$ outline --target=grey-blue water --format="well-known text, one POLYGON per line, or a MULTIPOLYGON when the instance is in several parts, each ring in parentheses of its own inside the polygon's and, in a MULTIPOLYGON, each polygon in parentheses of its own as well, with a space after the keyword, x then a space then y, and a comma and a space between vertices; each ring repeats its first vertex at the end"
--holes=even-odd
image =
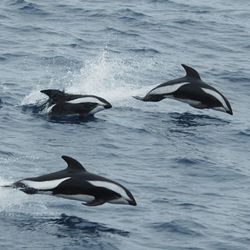
POLYGON ((0 180, 1 185, 23 178, 61 170, 67 166, 60 157, 64 154, 77 158, 89 171, 118 181, 131 191, 138 203, 138 207, 107 204, 97 207, 85 207, 79 202, 42 195, 27 195, 17 190, 0 189, 0 249, 115 249, 124 250, 167 249, 172 250, 197 249, 250 249, 250 62, 250 3, 246 0, 204 0, 154 0, 126 1, 42 0, 2 0, 0 4, 0 96, 1 100, 0 117, 0 159, 1 163, 0 180), (234 116, 211 110, 198 110, 178 101, 164 100, 158 103, 144 103, 133 99, 132 95, 143 95, 151 88, 165 81, 185 75, 181 62, 193 67, 200 73, 202 78, 223 93, 231 103, 234 112, 234 116), (47 98, 38 91, 47 88, 60 88, 72 93, 88 93, 102 96, 113 104, 113 108, 96 114, 96 118, 87 122, 58 122, 49 120, 46 115, 25 107, 43 102, 47 98))

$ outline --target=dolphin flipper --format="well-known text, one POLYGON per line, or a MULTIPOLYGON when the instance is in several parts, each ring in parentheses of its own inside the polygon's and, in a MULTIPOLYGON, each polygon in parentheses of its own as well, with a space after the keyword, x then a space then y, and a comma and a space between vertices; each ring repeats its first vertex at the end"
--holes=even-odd
POLYGON ((82 203, 83 205, 90 206, 96 206, 104 204, 106 201, 102 199, 95 198, 94 200, 84 203, 82 203))
POLYGON ((198 109, 202 109, 209 108, 208 105, 207 105, 200 103, 198 104, 189 104, 190 106, 198 109))

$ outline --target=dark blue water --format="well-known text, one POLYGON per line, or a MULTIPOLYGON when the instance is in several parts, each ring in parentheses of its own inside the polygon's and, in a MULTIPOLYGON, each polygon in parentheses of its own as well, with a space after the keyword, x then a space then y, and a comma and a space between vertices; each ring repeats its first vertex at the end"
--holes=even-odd
POLYGON ((168 249, 172 250, 201 249, 249 250, 250 240, 250 83, 250 42, 250 5, 248 0, 211 1, 157 0, 123 1, 43 0, 2 0, 0 4, 0 90, 1 105, 0 112, 0 132, 1 136, 0 153, 1 166, 0 185, 26 177, 39 175, 64 169, 65 164, 60 157, 65 154, 76 158, 90 171, 118 181, 129 189, 137 199, 138 207, 106 204, 99 207, 84 207, 80 202, 39 195, 30 196, 16 190, 0 189, 0 249, 137 249, 168 249), (167 100, 157 103, 144 103, 133 99, 131 95, 141 95, 160 83, 185 75, 180 63, 186 64, 198 70, 202 78, 222 92, 230 100, 235 116, 209 110, 197 110, 175 100, 167 100), (96 118, 87 122, 65 121, 58 122, 49 120, 46 115, 25 107, 43 102, 46 98, 38 91, 46 88, 59 88, 74 93, 88 93, 102 96, 113 104, 113 108, 96 114, 96 118))

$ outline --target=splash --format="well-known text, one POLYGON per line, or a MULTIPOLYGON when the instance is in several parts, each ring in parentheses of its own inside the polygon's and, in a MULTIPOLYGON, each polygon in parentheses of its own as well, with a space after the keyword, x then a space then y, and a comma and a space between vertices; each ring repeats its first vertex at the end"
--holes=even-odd
POLYGON ((0 177, 0 217, 2 213, 4 213, 16 215, 20 213, 22 214, 35 215, 51 215, 58 214, 54 211, 50 211, 47 204, 48 204, 48 200, 46 199, 42 199, 38 196, 40 195, 34 196, 28 195, 18 190, 11 188, 7 187, 3 187, 6 185, 10 185, 14 181, 7 180, 0 177))
POLYGON ((10 181, 6 180, 1 177, 0 178, 0 189, 2 186, 9 185, 12 183, 10 181))
POLYGON ((40 90, 33 90, 30 94, 26 95, 22 101, 21 102, 21 106, 27 106, 37 104, 37 105, 41 104, 46 101, 46 97, 40 93, 40 90))
MULTIPOLYGON (((136 81, 136 70, 138 70, 140 63, 135 60, 121 58, 119 54, 111 53, 105 48, 98 56, 86 59, 80 71, 75 72, 69 70, 66 75, 62 79, 60 89, 73 94, 90 94, 100 96, 113 103, 123 102, 126 100, 132 99, 132 96, 142 92, 141 89, 136 81)), ((21 105, 37 104, 44 102, 47 99, 40 92, 41 89, 45 89, 46 87, 37 86, 41 88, 33 91, 24 98, 21 105)), ((59 88, 54 86, 53 85, 53 79, 51 79, 47 86, 47 88, 59 88)))
POLYGON ((75 77, 70 85, 65 88, 69 92, 74 92, 87 93, 101 96, 108 100, 113 102, 117 102, 122 101, 131 97, 138 89, 138 85, 134 83, 133 77, 132 79, 134 68, 132 63, 127 60, 120 58, 118 55, 112 54, 112 57, 107 50, 103 50, 100 56, 96 58, 90 59, 86 61, 84 65, 79 74, 75 75, 75 77))
POLYGON ((11 184, 11 182, 7 180, 0 177, 0 201, 1 199, 0 208, 0 212, 5 210, 13 204, 12 201, 12 199, 9 199, 9 198, 13 192, 14 191, 10 188, 3 187, 11 184))

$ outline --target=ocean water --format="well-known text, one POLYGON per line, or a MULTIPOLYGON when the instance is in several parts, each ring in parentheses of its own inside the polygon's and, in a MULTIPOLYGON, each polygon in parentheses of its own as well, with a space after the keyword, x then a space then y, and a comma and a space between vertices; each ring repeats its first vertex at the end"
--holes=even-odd
POLYGON ((90 171, 118 181, 130 190, 138 203, 138 207, 107 204, 97 207, 85 207, 80 202, 41 195, 27 195, 17 190, 0 189, 0 249, 90 249, 119 250, 132 249, 136 250, 155 249, 182 250, 193 249, 244 250, 250 248, 250 76, 250 43, 250 3, 246 0, 233 1, 211 0, 164 0, 114 1, 57 0, 53 1, 17 0, 2 0, 0 4, 0 67, 1 71, 0 86, 0 132, 1 136, 0 153, 0 186, 20 179, 60 170, 66 167, 60 155, 68 155, 77 159, 90 171), (198 110, 173 100, 164 100, 158 103, 144 103, 133 99, 132 95, 143 95, 154 86, 171 79, 183 76, 182 63, 194 67, 205 81, 215 87, 227 97, 234 111, 234 116, 211 110, 198 110), (71 93, 93 94, 101 96, 112 103, 113 108, 96 114, 95 118, 86 122, 50 120, 45 113, 37 112, 34 107, 47 99, 39 91, 46 88, 59 88, 71 93))

